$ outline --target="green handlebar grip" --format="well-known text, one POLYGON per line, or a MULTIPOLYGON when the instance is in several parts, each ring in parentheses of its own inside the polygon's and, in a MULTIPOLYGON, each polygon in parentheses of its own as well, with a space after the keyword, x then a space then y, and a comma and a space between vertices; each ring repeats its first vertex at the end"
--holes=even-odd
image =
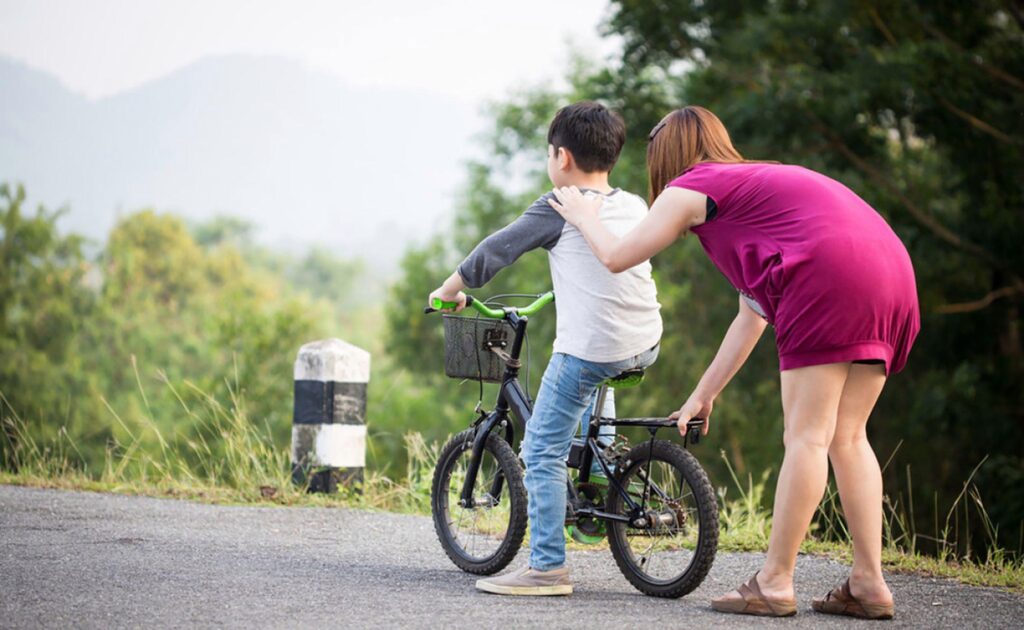
POLYGON ((439 298, 433 298, 431 301, 431 307, 437 310, 446 309, 453 309, 458 306, 456 302, 452 302, 444 301, 439 298))

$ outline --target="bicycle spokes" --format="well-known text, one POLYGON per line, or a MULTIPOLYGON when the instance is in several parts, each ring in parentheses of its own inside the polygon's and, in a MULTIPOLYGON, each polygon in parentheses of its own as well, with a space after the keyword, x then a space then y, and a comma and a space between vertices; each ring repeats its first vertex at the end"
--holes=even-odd
POLYGON ((713 559, 717 536, 717 510, 710 485, 695 459, 675 444, 663 441, 637 446, 630 454, 631 465, 617 477, 621 490, 609 497, 607 511, 627 519, 610 523, 609 540, 614 555, 627 578, 640 590, 651 595, 677 597, 696 588, 713 559))
POLYGON ((463 499, 464 488, 472 461, 472 429, 450 441, 441 452, 432 488, 432 509, 436 529, 447 554, 461 569, 480 574, 490 574, 506 566, 518 551, 526 526, 526 499, 518 462, 507 443, 495 436, 489 436, 480 457, 478 470, 467 498, 463 499))
POLYGON ((468 553, 473 556, 479 556, 489 547, 499 545, 509 524, 508 513, 508 497, 499 492, 497 496, 490 493, 493 488, 500 488, 500 470, 493 459, 486 454, 482 458, 478 476, 473 488, 472 497, 473 505, 461 506, 461 492, 466 476, 466 470, 469 463, 469 450, 453 471, 448 488, 449 521, 456 539, 461 542, 468 553))

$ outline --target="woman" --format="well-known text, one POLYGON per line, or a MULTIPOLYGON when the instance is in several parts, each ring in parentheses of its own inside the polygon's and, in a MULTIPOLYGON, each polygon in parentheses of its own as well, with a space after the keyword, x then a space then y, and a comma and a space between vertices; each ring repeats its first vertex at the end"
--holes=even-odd
POLYGON ((690 106, 670 113, 651 131, 647 156, 652 206, 645 220, 620 240, 603 227, 598 217, 601 199, 568 187, 556 191, 555 208, 584 235, 597 257, 614 273, 645 261, 690 231, 697 235, 708 256, 739 291, 739 310, 715 357, 689 398, 671 417, 678 419, 681 433, 690 417, 703 417, 705 434, 715 398, 745 361, 768 323, 775 326, 780 360, 785 454, 777 485, 769 549, 762 568, 745 585, 711 602, 715 611, 776 616, 796 614, 793 580, 797 552, 825 488, 830 459, 854 546, 853 570, 845 583, 812 605, 819 612, 874 618, 892 618, 893 600, 881 571, 882 521, 882 481, 878 462, 866 438, 865 425, 889 375, 902 369, 920 326, 914 271, 905 248, 884 220, 858 196, 838 182, 799 166, 745 161, 734 148, 721 121, 706 109, 690 106))

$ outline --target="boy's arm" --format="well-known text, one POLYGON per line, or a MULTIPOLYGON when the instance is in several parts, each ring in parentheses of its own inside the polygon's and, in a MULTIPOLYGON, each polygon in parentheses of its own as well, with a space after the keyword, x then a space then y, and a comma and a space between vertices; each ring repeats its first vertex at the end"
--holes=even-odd
POLYGON ((500 271, 514 262, 527 252, 542 247, 548 250, 558 244, 565 221, 547 201, 555 198, 552 193, 548 193, 535 202, 515 220, 480 242, 445 282, 430 294, 429 300, 438 297, 447 302, 457 302, 456 312, 466 307, 466 296, 462 291, 467 288, 475 289, 488 283, 500 271))
POLYGON ((478 288, 490 281, 499 271, 512 264, 525 253, 539 247, 550 249, 556 245, 561 235, 565 221, 547 202, 555 196, 551 193, 547 193, 537 200, 519 217, 509 225, 489 236, 476 246, 473 250, 458 267, 455 275, 459 276, 465 287, 478 288))
POLYGON ((465 307, 465 295, 461 292, 466 288, 478 288, 490 281, 499 271, 515 262, 521 255, 538 247, 550 249, 556 245, 561 235, 565 221, 547 202, 555 196, 551 193, 547 193, 537 200, 519 217, 509 225, 489 236, 476 246, 473 250, 440 287, 430 294, 428 300, 438 297, 445 301, 458 303, 455 312, 465 307))

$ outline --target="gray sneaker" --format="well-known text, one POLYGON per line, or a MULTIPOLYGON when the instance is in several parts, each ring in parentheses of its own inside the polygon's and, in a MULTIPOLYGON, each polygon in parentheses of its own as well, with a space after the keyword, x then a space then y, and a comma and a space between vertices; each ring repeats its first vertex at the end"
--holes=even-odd
POLYGON ((476 589, 486 592, 507 595, 535 596, 568 595, 572 593, 572 585, 569 576, 569 571, 567 567, 546 571, 538 571, 527 566, 522 569, 500 576, 477 580, 476 589))

